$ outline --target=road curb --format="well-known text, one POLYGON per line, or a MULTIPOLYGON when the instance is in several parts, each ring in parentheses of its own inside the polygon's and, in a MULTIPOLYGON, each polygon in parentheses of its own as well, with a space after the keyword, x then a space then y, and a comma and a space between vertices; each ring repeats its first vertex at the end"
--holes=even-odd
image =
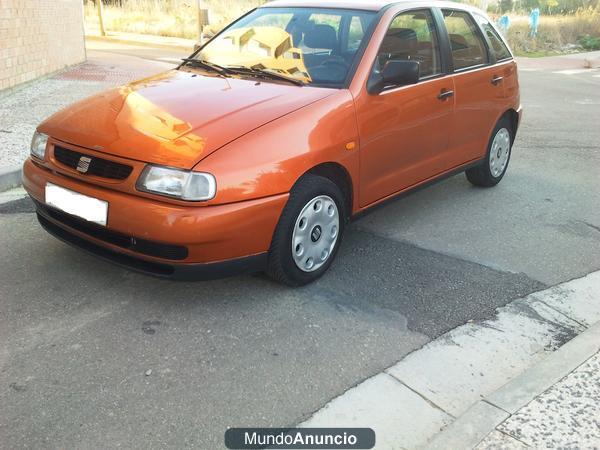
POLYGON ((482 400, 478 402, 439 433, 425 447, 430 450, 451 448, 462 449, 473 448, 478 444, 506 419, 565 377, 591 357, 600 351, 600 321, 595 324, 531 367, 482 400))
POLYGON ((131 39, 119 37, 109 36, 85 35, 85 40, 90 40, 104 42, 114 42, 124 44, 158 48, 171 49, 186 51, 191 53, 194 49, 194 45, 185 45, 175 44, 160 42, 147 42, 147 41, 131 39))
POLYGON ((517 299, 497 309, 493 318, 467 323, 451 330, 404 357, 394 365, 356 385, 328 402, 297 426, 302 427, 324 427, 333 426, 356 427, 369 426, 375 430, 379 448, 450 449, 474 448, 501 423, 522 407, 552 386, 600 350, 600 271, 594 271, 582 277, 558 284, 517 299))
POLYGON ((472 406, 467 411, 434 437, 426 446, 426 450, 469 449, 475 447, 492 431, 501 423, 508 418, 510 414, 484 401, 479 401, 472 406))
POLYGON ((13 188, 19 187, 22 183, 22 179, 21 172, 22 170, 20 165, 13 165, 15 166, 0 167, 0 192, 3 192, 13 188))

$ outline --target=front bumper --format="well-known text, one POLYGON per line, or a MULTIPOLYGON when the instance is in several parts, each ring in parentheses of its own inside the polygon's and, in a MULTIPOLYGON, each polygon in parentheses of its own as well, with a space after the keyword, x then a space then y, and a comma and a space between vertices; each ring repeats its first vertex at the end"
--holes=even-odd
POLYGON ((159 201, 90 184, 49 170, 28 159, 23 166, 23 185, 37 205, 38 218, 45 229, 60 239, 103 258, 132 269, 159 276, 183 279, 205 279, 263 270, 274 230, 287 200, 288 194, 224 205, 206 206, 182 206, 159 201), (99 226, 51 208, 45 205, 45 186, 47 182, 109 202, 108 227, 99 226))
POLYGON ((267 252, 221 262, 201 264, 171 264, 160 262, 156 262, 131 256, 123 252, 118 252, 104 246, 98 245, 90 240, 83 238, 56 224, 38 210, 38 219, 43 228, 48 232, 65 243, 72 245, 93 255, 128 269, 154 276, 179 280, 198 281, 216 279, 236 275, 259 272, 266 269, 267 259, 267 252))

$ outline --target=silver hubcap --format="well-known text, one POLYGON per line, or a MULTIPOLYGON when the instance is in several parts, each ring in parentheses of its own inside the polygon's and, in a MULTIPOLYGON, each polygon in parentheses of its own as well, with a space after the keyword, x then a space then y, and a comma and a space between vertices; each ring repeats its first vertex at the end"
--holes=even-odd
POLYGON ((339 232, 339 213, 336 203, 328 196, 323 195, 314 198, 307 203, 299 214, 294 227, 292 238, 292 253, 294 261, 298 268, 305 272, 311 272, 320 268, 329 258, 336 244, 339 232))
POLYGON ((500 176, 504 171, 507 165, 510 153, 510 132, 505 128, 501 128, 496 134, 492 143, 489 160, 490 172, 496 178, 500 176))

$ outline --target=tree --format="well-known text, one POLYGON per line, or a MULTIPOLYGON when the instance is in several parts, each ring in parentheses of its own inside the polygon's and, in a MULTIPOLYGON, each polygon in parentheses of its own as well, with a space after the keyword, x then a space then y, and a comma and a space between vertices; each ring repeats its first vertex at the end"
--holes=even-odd
POLYGON ((513 0, 500 0, 499 3, 499 5, 501 13, 505 13, 513 10, 513 6, 514 6, 513 0))
POLYGON ((99 23, 100 32, 101 36, 106 36, 106 33, 104 25, 103 16, 103 7, 102 0, 96 0, 96 4, 97 8, 99 23))
POLYGON ((541 1, 543 10, 549 14, 551 14, 554 10, 559 4, 559 0, 543 0, 541 1))

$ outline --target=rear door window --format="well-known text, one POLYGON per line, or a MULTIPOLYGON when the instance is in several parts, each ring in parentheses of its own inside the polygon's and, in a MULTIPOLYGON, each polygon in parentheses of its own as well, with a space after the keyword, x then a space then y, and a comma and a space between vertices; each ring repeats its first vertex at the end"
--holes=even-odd
POLYGON ((482 65, 489 63, 487 48, 476 24, 470 14, 464 11, 448 10, 443 10, 444 21, 449 37, 451 48, 452 58, 455 70, 459 70, 482 65))

